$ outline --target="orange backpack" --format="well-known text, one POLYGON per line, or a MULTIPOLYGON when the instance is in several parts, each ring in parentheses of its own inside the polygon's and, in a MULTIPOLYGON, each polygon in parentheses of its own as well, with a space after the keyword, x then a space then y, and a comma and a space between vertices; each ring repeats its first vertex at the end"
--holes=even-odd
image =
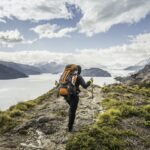
POLYGON ((61 76, 59 81, 60 85, 59 90, 59 95, 64 96, 66 96, 72 93, 75 93, 76 91, 75 82, 76 84, 77 77, 78 69, 77 65, 73 64, 69 64, 71 65, 67 65, 64 70, 63 74, 61 76))

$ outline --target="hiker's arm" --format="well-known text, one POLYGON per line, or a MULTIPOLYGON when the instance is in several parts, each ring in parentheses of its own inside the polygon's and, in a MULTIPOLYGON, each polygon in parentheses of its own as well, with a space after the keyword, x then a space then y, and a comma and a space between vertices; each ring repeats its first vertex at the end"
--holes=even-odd
POLYGON ((91 82, 88 82, 86 83, 82 76, 78 76, 78 79, 81 86, 86 89, 86 88, 90 86, 91 82))

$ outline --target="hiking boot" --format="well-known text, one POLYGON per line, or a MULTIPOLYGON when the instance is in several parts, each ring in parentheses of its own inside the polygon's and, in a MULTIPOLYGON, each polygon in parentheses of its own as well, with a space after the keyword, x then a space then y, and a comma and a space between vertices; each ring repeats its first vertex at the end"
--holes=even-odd
POLYGON ((73 131, 73 127, 68 127, 68 132, 72 132, 73 131))
POLYGON ((74 133, 79 131, 75 128, 69 129, 68 127, 68 132, 70 133, 74 133))

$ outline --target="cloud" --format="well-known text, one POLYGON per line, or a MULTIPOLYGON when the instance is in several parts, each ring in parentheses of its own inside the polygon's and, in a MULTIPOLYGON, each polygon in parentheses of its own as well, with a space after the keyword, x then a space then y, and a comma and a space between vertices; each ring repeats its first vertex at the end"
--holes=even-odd
POLYGON ((70 37, 70 35, 68 33, 74 32, 76 29, 77 28, 68 27, 70 28, 65 28, 61 29, 60 26, 59 26, 55 24, 51 25, 52 24, 42 24, 44 25, 39 25, 31 29, 33 31, 38 34, 40 38, 57 38, 66 37, 70 37))
POLYGON ((131 40, 132 42, 141 43, 147 43, 148 44, 150 40, 150 33, 146 33, 144 34, 140 34, 137 36, 131 36, 131 40))
MULTIPOLYGON (((78 29, 78 31, 87 35, 87 36, 91 36, 97 33, 104 32, 108 31, 111 27, 117 24, 127 23, 130 24, 135 23, 139 21, 143 18, 147 16, 150 11, 150 1, 148 0, 105 0, 107 1, 99 0, 60 0, 56 1, 52 0, 32 0, 32 2, 29 0, 22 1, 18 0, 1 0, 0 5, 0 22, 6 22, 5 18, 13 19, 13 16, 14 17, 20 20, 30 20, 38 22, 38 21, 43 20, 48 20, 61 18, 68 19, 73 17, 74 15, 72 11, 71 11, 67 8, 67 4, 73 4, 77 6, 76 8, 81 10, 83 16, 80 20, 77 25, 78 29)), ((60 32, 69 32, 65 29, 60 32)))
POLYGON ((135 23, 139 21, 147 15, 150 11, 150 1, 148 0, 105 0, 107 1, 99 0, 94 0, 90 1, 86 0, 76 0, 75 2, 80 8, 82 10, 83 16, 78 24, 79 31, 82 33, 84 33, 88 36, 91 36, 97 33, 104 32, 108 31, 111 27, 117 24, 126 23, 130 24, 135 23))
POLYGON ((68 12, 68 10, 66 6, 66 2, 70 4, 70 0, 60 0, 56 1, 52 0, 27 0, 23 1, 17 0, 1 0, 0 5, 0 16, 1 20, 5 20, 5 18, 9 18, 11 19, 14 17, 20 20, 32 20, 34 21, 47 20, 59 18, 65 18, 67 19, 72 17, 72 13, 70 12, 68 12))
POLYGON ((20 43, 24 44, 32 44, 40 39, 36 38, 35 39, 29 40, 25 40, 20 43))
POLYGON ((37 41, 39 39, 35 39, 29 40, 24 39, 23 35, 16 29, 14 30, 0 31, 0 47, 14 47, 14 45, 19 44, 31 44, 37 41))
POLYGON ((21 51, 17 52, 19 51, 11 52, 6 52, 2 51, 4 52, 0 52, 0 60, 12 61, 20 63, 31 64, 42 62, 48 62, 55 61, 59 63, 62 63, 63 57, 66 57, 70 54, 66 53, 67 54, 63 53, 58 53, 47 51, 21 51))
POLYGON ((24 39, 20 32, 16 29, 14 30, 0 31, 0 45, 3 47, 8 46, 6 47, 10 47, 17 43, 19 43, 23 41, 24 39))
POLYGON ((54 61, 58 63, 66 63, 64 64, 71 63, 76 63, 81 65, 85 68, 93 67, 97 67, 104 68, 105 65, 108 68, 124 68, 128 66, 133 65, 141 61, 150 57, 150 47, 149 40, 145 39, 150 39, 150 35, 149 33, 145 33, 145 34, 136 35, 130 44, 126 44, 119 46, 114 46, 109 48, 101 49, 90 49, 78 50, 74 53, 59 53, 47 51, 30 51, 10 52, 0 52, 0 59, 3 60, 15 61, 16 62, 28 64, 32 64, 42 62, 50 62, 54 61))
POLYGON ((0 32, 0 40, 6 42, 10 42, 14 43, 19 42, 23 40, 23 37, 17 29, 15 30, 8 30, 5 32, 1 31, 3 32, 0 32))

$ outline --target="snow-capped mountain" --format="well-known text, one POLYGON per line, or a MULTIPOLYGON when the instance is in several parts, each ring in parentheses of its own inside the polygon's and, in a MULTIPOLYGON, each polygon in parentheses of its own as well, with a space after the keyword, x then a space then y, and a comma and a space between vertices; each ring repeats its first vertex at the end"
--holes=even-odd
POLYGON ((144 68, 145 65, 150 64, 150 58, 146 58, 148 59, 143 60, 136 64, 132 66, 130 66, 124 69, 127 70, 138 71, 143 68, 144 68))

